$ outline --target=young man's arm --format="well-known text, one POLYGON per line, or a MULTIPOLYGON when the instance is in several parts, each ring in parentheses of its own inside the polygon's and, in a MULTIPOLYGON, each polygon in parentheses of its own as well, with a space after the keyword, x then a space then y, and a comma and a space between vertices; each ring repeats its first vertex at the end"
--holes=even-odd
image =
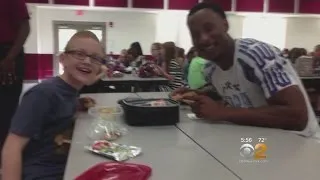
POLYGON ((2 180, 20 180, 22 176, 23 167, 22 166, 22 153, 25 147, 28 143, 30 139, 35 138, 41 136, 42 128, 47 115, 54 106, 55 108, 53 93, 50 93, 50 89, 38 88, 39 85, 26 92, 20 105, 15 114, 13 118, 8 137, 7 137, 2 153, 2 180))
POLYGON ((211 118, 209 119, 220 119, 229 121, 237 124, 267 127, 301 131, 306 127, 308 120, 308 111, 304 96, 298 86, 298 81, 295 73, 289 69, 290 64, 286 64, 285 60, 277 54, 273 48, 266 44, 262 43, 257 43, 259 44, 252 45, 251 48, 244 53, 246 57, 242 58, 249 58, 247 62, 254 71, 254 76, 253 80, 260 85, 263 92, 268 103, 268 105, 264 107, 254 108, 235 108, 231 107, 225 108, 220 107, 213 102, 210 103, 211 109, 206 110, 211 118), (211 110, 216 108, 217 110, 211 110))
POLYGON ((2 179, 5 180, 21 180, 22 168, 22 153, 24 148, 27 144, 29 142, 29 138, 19 136, 15 134, 11 133, 9 133, 9 134, 4 145, 2 152, 2 172, 3 170, 2 179))
POLYGON ((225 119, 229 121, 237 124, 267 127, 284 129, 291 130, 301 131, 305 128, 308 121, 308 112, 306 104, 302 93, 297 86, 291 86, 277 93, 268 99, 269 106, 257 108, 248 108, 250 109, 242 108, 226 108, 222 119, 225 119))

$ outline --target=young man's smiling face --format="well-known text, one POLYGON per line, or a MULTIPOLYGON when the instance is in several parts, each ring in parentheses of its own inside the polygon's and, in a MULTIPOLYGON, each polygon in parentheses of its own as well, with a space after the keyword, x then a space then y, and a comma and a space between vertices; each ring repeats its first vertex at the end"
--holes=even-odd
POLYGON ((196 12, 188 17, 188 24, 193 43, 195 47, 199 53, 202 57, 208 60, 215 61, 219 61, 219 57, 226 52, 228 45, 228 38, 229 38, 227 33, 228 29, 228 24, 227 20, 217 13, 210 9, 205 8, 196 12))
POLYGON ((93 84, 97 80, 97 76, 101 71, 102 66, 104 62, 104 55, 102 47, 100 43, 96 40, 92 38, 88 37, 73 37, 67 47, 65 53, 61 54, 60 61, 64 68, 65 73, 80 85, 80 86, 93 84))

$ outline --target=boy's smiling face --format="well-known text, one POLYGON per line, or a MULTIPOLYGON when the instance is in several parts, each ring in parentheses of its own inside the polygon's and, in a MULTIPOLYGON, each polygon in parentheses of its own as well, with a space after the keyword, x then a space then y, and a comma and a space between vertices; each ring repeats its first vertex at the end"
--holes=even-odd
POLYGON ((90 37, 73 37, 69 42, 67 46, 66 50, 60 57, 60 61, 64 68, 65 74, 74 82, 71 82, 77 86, 89 85, 94 83, 97 79, 97 75, 101 72, 101 69, 104 63, 104 55, 102 47, 100 43, 96 40, 90 37))

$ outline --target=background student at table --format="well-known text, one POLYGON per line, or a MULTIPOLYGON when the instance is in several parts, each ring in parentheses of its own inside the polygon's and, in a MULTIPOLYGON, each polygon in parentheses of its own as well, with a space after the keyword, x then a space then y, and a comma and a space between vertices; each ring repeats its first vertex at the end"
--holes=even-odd
POLYGON ((161 66, 161 51, 160 53, 161 49, 161 43, 156 42, 152 44, 151 47, 151 54, 155 63, 160 66, 161 66))
POLYGON ((140 44, 139 42, 135 42, 131 44, 129 49, 127 53, 129 64, 129 66, 134 67, 140 67, 143 63, 145 59, 145 57, 143 55, 142 49, 140 44))
POLYGON ((167 85, 163 85, 159 86, 160 91, 171 91, 185 85, 183 81, 183 75, 182 70, 179 64, 175 59, 176 55, 176 47, 174 43, 172 42, 167 42, 161 45, 161 52, 162 62, 161 66, 159 69, 163 77, 169 79, 169 84, 167 85))

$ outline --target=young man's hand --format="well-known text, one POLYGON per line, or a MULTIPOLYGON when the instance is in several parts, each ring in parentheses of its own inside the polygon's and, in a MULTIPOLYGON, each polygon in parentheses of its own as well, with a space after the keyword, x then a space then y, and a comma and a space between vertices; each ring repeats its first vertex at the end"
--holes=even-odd
POLYGON ((198 95, 199 96, 187 97, 185 98, 191 101, 194 101, 194 103, 190 104, 191 107, 193 112, 200 118, 204 118, 210 120, 222 120, 223 116, 223 115, 226 111, 226 108, 220 103, 213 100, 209 97, 208 96, 198 95))
POLYGON ((172 96, 181 95, 186 93, 192 91, 191 89, 184 87, 180 87, 182 88, 175 89, 172 93, 171 91, 170 96, 172 96))

